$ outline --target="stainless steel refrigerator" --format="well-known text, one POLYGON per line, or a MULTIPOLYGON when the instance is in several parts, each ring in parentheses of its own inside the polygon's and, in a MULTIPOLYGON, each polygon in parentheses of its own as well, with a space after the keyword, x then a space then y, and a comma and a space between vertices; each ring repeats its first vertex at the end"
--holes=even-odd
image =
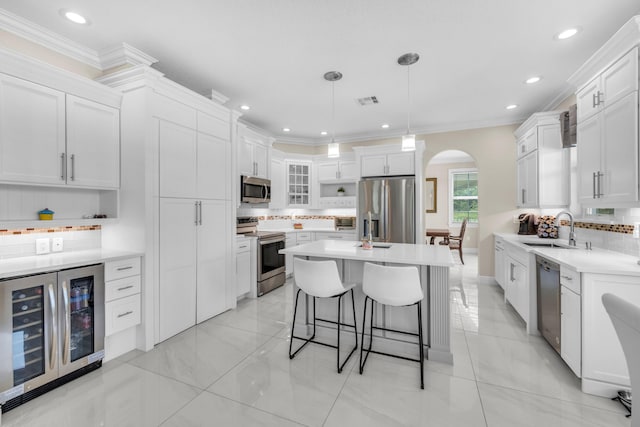
POLYGON ((415 177, 398 176, 386 178, 367 178, 360 181, 358 186, 357 225, 358 238, 368 237, 370 225, 373 241, 400 243, 415 243, 415 230, 416 226, 415 215, 415 177))

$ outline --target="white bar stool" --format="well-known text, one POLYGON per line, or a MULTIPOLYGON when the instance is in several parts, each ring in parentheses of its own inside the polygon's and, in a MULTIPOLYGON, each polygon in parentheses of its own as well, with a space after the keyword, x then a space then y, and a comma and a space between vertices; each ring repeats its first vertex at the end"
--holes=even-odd
POLYGON ((294 280, 299 289, 296 296, 292 325, 289 353, 289 358, 293 359, 300 350, 310 342, 337 349, 337 372, 341 373, 344 366, 357 348, 358 342, 356 325, 355 304, 353 290, 354 284, 343 285, 335 261, 331 260, 323 261, 310 261, 299 258, 294 258, 294 280), (294 330, 299 296, 301 291, 308 295, 313 297, 313 335, 309 338, 294 336, 294 330), (316 317, 316 298, 338 298, 338 311, 337 322, 316 317), (313 340, 316 334, 316 324, 317 320, 337 325, 337 346, 313 340), (353 327, 356 341, 355 345, 342 364, 340 364, 340 330, 341 326, 353 327), (341 308, 342 298, 349 290, 351 294, 354 324, 350 325, 341 322, 341 308), (296 351, 292 353, 293 338, 305 341, 296 351))
POLYGON ((422 325, 422 306, 423 294, 417 267, 413 266, 407 267, 398 267, 384 266, 365 262, 363 278, 363 291, 365 296, 360 356, 360 375, 363 372, 369 353, 374 353, 416 362, 420 362, 420 373, 421 389, 424 389, 424 355, 422 325), (398 307, 416 305, 418 317, 418 334, 375 326, 373 320, 374 303, 398 307), (371 350, 373 339, 373 329, 399 333, 418 337, 419 347, 419 359, 414 359, 402 356, 371 350), (364 349, 365 345, 364 331, 366 326, 367 304, 370 299, 371 303, 370 330, 370 341, 368 349, 364 349), (363 352, 367 353, 363 360, 363 352))
MULTIPOLYGON (((602 302, 611 320, 623 350, 629 372, 632 392, 640 383, 640 307, 630 303, 613 294, 606 293, 602 295, 602 302)), ((640 427, 640 416, 633 417, 631 413, 631 393, 620 392, 612 400, 619 400, 630 413, 626 417, 632 416, 631 427, 640 427)))

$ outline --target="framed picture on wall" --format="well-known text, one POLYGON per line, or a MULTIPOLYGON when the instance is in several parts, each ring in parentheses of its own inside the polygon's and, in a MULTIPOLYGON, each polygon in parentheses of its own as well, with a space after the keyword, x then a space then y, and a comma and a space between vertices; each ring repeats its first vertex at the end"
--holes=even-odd
POLYGON ((426 178, 425 189, 425 203, 426 213, 437 213, 437 178, 426 178))

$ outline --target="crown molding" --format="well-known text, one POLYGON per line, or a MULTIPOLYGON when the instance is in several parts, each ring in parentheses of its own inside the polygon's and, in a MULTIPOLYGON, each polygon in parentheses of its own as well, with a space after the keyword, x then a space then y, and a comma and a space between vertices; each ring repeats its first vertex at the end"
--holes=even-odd
POLYGON ((207 97, 213 101, 218 103, 222 105, 226 104, 230 98, 217 91, 213 89, 211 89, 211 93, 207 97))
POLYGON ((560 120, 560 115, 563 111, 558 110, 554 111, 539 112, 532 114, 527 120, 522 123, 520 127, 514 131, 514 136, 519 139, 522 136, 535 126, 540 125, 544 125, 559 124, 560 120))
POLYGON ((150 66, 158 61, 157 59, 126 43, 121 44, 105 49, 99 52, 98 56, 100 60, 102 70, 106 70, 125 65, 143 65, 150 66))
POLYGON ((541 110, 544 111, 552 110, 558 107, 558 105, 568 97, 575 94, 575 89, 573 86, 566 84, 562 90, 545 105, 541 110))
POLYGON ((608 66, 640 43, 640 15, 633 17, 626 23, 601 47, 575 72, 569 77, 568 82, 576 90, 584 85, 607 68, 608 66))
POLYGON ((7 31, 33 43, 43 46, 51 50, 69 57, 97 69, 101 69, 101 61, 96 51, 82 45, 49 30, 39 25, 27 20, 4 9, 0 9, 0 29, 7 31))
POLYGON ((0 29, 9 32, 26 40, 73 59, 98 70, 103 71, 123 65, 150 65, 159 61, 134 47, 124 43, 98 52, 21 17, 3 9, 0 9, 0 29))

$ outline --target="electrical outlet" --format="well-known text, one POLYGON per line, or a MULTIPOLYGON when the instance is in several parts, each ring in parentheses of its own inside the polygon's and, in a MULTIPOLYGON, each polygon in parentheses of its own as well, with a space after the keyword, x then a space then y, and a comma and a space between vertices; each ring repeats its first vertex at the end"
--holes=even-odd
POLYGON ((48 238, 44 238, 42 239, 36 239, 36 254, 45 254, 50 252, 50 243, 48 238))
POLYGON ((63 249, 63 238, 52 238, 52 243, 51 248, 52 252, 61 252, 63 249))

